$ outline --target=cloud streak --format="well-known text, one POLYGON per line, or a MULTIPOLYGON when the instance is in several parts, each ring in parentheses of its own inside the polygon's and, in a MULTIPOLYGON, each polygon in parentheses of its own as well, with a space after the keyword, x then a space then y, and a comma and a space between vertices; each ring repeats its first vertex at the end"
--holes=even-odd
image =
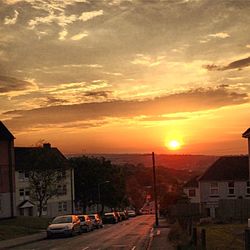
POLYGON ((133 118, 139 116, 149 116, 158 117, 162 115, 178 113, 179 112, 191 112, 219 108, 225 106, 235 105, 249 102, 248 94, 234 92, 230 91, 223 87, 218 87, 213 89, 211 88, 205 89, 201 88, 192 90, 185 92, 168 95, 152 99, 127 101, 128 100, 116 100, 101 102, 86 103, 70 105, 63 105, 47 107, 30 110, 9 111, 3 114, 13 118, 8 121, 9 126, 16 129, 22 128, 25 124, 26 127, 45 126, 48 124, 54 124, 94 120, 103 120, 107 118, 133 118))
POLYGON ((248 57, 246 58, 234 61, 230 63, 226 66, 219 66, 214 64, 204 65, 204 69, 205 68, 210 71, 223 71, 227 70, 236 69, 241 70, 243 68, 249 67, 250 65, 250 57, 248 57))
POLYGON ((15 92, 24 91, 30 89, 34 87, 34 84, 27 81, 17 79, 17 78, 0 75, 0 95, 3 94, 7 94, 11 92, 15 92))
POLYGON ((17 21, 19 14, 20 13, 16 10, 14 10, 14 17, 12 17, 12 18, 8 16, 9 17, 5 17, 4 22, 5 25, 14 25, 17 21))

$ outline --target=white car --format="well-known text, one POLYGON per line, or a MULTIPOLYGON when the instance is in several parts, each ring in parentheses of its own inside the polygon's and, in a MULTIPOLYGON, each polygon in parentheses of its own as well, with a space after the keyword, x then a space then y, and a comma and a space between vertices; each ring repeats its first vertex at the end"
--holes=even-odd
POLYGON ((133 210, 128 210, 128 216, 131 217, 135 217, 136 216, 136 212, 133 210))
POLYGON ((80 226, 80 219, 75 215, 67 215, 63 216, 60 216, 56 217, 48 227, 47 230, 47 238, 50 238, 57 235, 66 236, 72 236, 78 233, 79 234, 81 233, 80 226))

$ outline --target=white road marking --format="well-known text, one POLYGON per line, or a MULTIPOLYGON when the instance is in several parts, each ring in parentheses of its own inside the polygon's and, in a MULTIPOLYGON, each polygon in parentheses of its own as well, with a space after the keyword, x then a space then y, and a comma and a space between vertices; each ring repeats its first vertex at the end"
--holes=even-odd
POLYGON ((88 247, 86 247, 81 250, 86 250, 90 248, 88 247))
POLYGON ((135 250, 136 246, 135 246, 130 250, 135 250))
POLYGON ((153 231, 155 229, 151 228, 150 235, 151 239, 152 238, 154 234, 153 231))

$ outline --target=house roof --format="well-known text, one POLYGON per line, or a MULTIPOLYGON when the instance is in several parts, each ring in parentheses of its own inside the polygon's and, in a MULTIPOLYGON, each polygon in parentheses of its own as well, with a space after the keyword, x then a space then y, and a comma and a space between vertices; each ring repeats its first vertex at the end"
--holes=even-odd
POLYGON ((220 157, 216 162, 211 165, 199 179, 199 181, 227 181, 231 180, 233 181, 240 180, 247 181, 249 178, 249 165, 248 156, 223 156, 225 157, 220 157))
POLYGON ((242 135, 242 137, 246 138, 250 138, 250 128, 248 128, 242 135))
POLYGON ((186 188, 191 188, 189 187, 198 188, 198 177, 200 176, 194 176, 194 177, 190 179, 190 180, 185 183, 183 187, 186 188))
POLYGON ((15 139, 14 137, 4 124, 0 121, 0 139, 5 140, 11 140, 15 139))
POLYGON ((56 169, 69 167, 69 163, 67 159, 57 148, 51 147, 15 147, 15 162, 16 170, 22 170, 43 169, 50 169, 54 168, 56 169))

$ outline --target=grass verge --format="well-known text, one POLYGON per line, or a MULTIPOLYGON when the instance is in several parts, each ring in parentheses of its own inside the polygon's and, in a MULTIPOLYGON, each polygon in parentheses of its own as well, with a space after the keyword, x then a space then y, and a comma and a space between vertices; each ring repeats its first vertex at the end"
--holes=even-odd
POLYGON ((244 231, 247 225, 245 224, 208 224, 208 225, 200 227, 199 226, 200 231, 203 227, 206 231, 206 236, 207 250, 212 250, 216 249, 221 250, 235 249, 240 250, 244 250, 244 231))
POLYGON ((5 219, 1 220, 0 223, 0 240, 5 240, 19 237, 23 236, 40 232, 41 230, 45 230, 47 228, 48 224, 48 223, 52 220, 48 218, 30 217, 15 217, 17 218, 5 219))

